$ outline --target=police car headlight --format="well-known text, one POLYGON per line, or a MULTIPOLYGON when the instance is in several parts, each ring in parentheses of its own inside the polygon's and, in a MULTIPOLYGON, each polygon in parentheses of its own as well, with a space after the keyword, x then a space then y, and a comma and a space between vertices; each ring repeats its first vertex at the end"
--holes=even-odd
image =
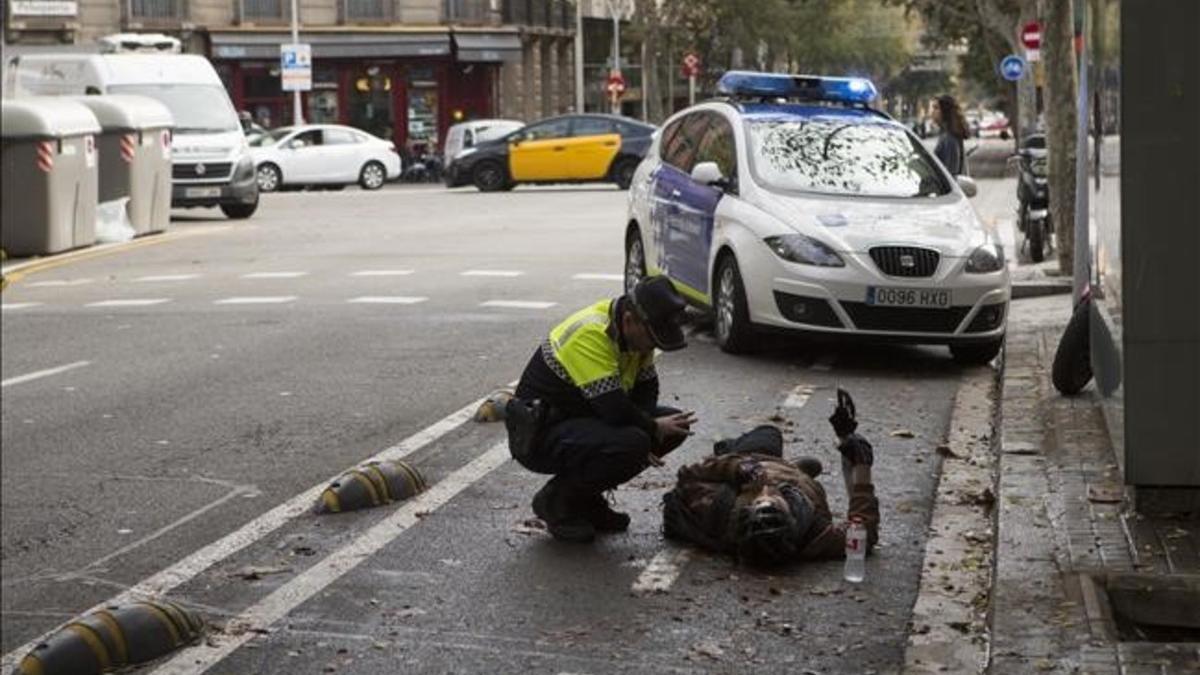
POLYGON ((255 168, 253 159, 247 155, 242 157, 239 161, 235 169, 233 177, 233 181, 240 181, 247 180, 253 177, 255 173, 255 168))
POLYGON ((1004 266, 1005 262, 1003 249, 999 244, 989 243, 981 246, 974 250, 968 259, 965 269, 967 273, 990 273, 1000 271, 1004 266))
POLYGON ((829 246, 814 238, 799 234, 767 237, 764 241, 775 254, 788 261, 804 264, 827 267, 843 267, 845 264, 841 257, 829 246))

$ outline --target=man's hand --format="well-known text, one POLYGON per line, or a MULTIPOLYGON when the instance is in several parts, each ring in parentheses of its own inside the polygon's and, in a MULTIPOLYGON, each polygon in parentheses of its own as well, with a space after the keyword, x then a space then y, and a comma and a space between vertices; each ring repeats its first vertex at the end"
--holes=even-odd
POLYGON ((679 436, 687 436, 692 434, 690 427, 697 421, 694 411, 687 411, 656 418, 656 436, 659 441, 664 441, 669 438, 679 436))
POLYGON ((843 439, 839 445, 838 450, 846 461, 852 466, 864 466, 869 467, 873 465, 873 449, 870 443, 864 438, 856 433, 852 433, 843 439))
POLYGON ((857 428, 856 409, 853 400, 845 390, 837 388, 837 406, 833 414, 829 417, 829 421, 840 440, 854 433, 857 428))

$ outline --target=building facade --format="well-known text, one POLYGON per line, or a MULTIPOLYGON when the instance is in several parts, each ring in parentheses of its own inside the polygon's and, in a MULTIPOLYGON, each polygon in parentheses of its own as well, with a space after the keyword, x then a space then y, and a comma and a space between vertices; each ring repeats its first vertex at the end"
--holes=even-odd
MULTIPOLYGON (((570 110, 574 100, 574 58, 575 4, 569 0, 297 0, 301 42, 312 45, 314 87, 301 98, 306 121, 348 124, 395 141, 400 148, 439 147, 450 124, 467 119, 499 116, 529 121, 570 110)), ((279 45, 290 42, 291 0, 4 0, 5 57, 25 51, 56 49, 88 50, 101 35, 124 32, 161 32, 181 38, 187 51, 209 56, 225 83, 236 107, 270 128, 292 123, 292 95, 281 90, 279 45)))

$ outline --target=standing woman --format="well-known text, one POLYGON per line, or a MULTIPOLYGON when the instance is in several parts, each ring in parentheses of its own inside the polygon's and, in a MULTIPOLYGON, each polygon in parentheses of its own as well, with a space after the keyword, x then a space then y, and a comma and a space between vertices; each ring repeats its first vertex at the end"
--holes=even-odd
POLYGON ((940 129, 938 140, 935 149, 935 154, 953 176, 966 174, 966 159, 964 141, 968 136, 967 124, 958 103, 951 95, 941 95, 934 100, 933 119, 940 129))

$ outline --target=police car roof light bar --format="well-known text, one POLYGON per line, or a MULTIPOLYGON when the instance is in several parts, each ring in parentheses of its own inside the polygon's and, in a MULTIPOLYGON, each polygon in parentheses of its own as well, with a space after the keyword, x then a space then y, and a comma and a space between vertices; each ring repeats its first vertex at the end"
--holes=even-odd
POLYGON ((720 79, 717 85, 717 94, 734 98, 779 98, 822 101, 865 106, 878 95, 875 86, 866 78, 846 78, 754 72, 750 71, 728 71, 720 79))

